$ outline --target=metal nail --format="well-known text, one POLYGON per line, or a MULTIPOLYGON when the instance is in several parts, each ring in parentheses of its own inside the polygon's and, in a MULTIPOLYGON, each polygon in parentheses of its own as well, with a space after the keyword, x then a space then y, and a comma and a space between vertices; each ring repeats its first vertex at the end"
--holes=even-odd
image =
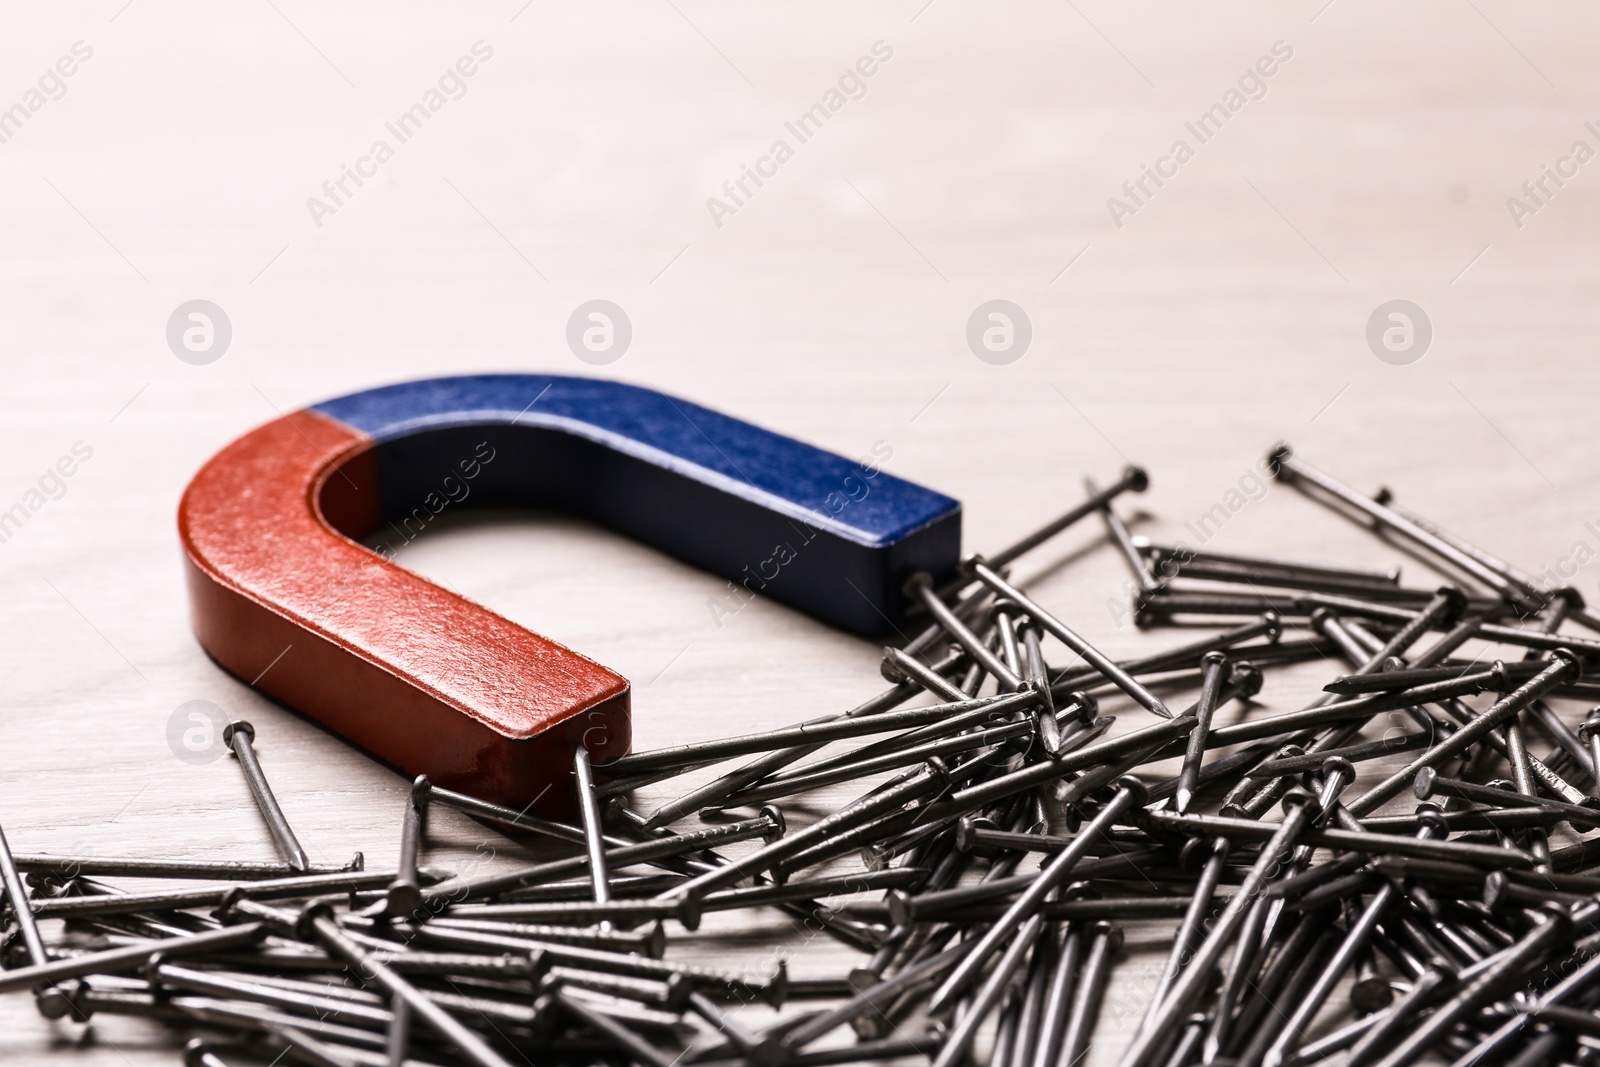
POLYGON ((1322 826, 1334 812, 1340 795, 1354 780, 1356 776, 1355 768, 1349 761, 1337 756, 1325 757, 1320 770, 1324 783, 1318 795, 1318 805, 1321 813, 1314 825, 1322 826))
POLYGON ((415 777, 408 795, 403 817, 401 844, 396 877, 387 889, 384 902, 384 913, 390 916, 398 916, 412 913, 422 906, 421 888, 418 873, 418 860, 424 821, 432 787, 430 779, 425 775, 415 777))
POLYGON ((899 711, 887 711, 864 717, 831 717, 777 730, 708 742, 695 743, 622 757, 599 768, 609 773, 618 766, 648 770, 662 763, 677 765, 703 764, 774 749, 789 749, 799 745, 823 744, 846 739, 948 723, 952 729, 992 715, 998 716, 1025 709, 1039 702, 1039 695, 1031 693, 1015 693, 977 699, 961 698, 950 702, 899 711))
POLYGON ((1579 660, 1571 653, 1561 649, 1556 651, 1550 665, 1538 675, 1496 703, 1439 744, 1428 749, 1406 766, 1346 805, 1347 810, 1358 817, 1369 813, 1405 788, 1422 768, 1434 766, 1448 757, 1459 754, 1475 741, 1510 720, 1532 701, 1563 681, 1578 674, 1579 660))
MULTIPOLYGON (((1522 591, 1497 572, 1387 507, 1361 494, 1296 457, 1287 444, 1280 444, 1267 458, 1274 476, 1302 490, 1308 485, 1362 513, 1383 529, 1399 536, 1467 574, 1510 601, 1515 602, 1522 598, 1522 591)), ((1308 494, 1323 503, 1325 496, 1308 494)))
POLYGON ((687 1003, 691 1010, 726 1035, 730 1042, 748 1062, 771 1067, 783 1062, 786 1057, 780 1043, 776 1038, 759 1036, 752 1033, 713 1003, 702 993, 690 992, 687 1003))
POLYGON ((1570 934, 1572 921, 1564 912, 1554 910, 1546 913, 1545 919, 1526 934, 1496 962, 1462 985, 1460 989, 1401 1039, 1398 1044, 1376 1062, 1379 1067, 1407 1067, 1434 1045, 1459 1021, 1493 997, 1497 989, 1508 976, 1517 975, 1545 958, 1570 934))
POLYGON ((1025 618, 1016 604, 1003 598, 995 601, 991 614, 994 625, 995 642, 1006 666, 1015 676, 1022 677, 1024 672, 1022 647, 1018 631, 1025 618))
POLYGON ((462 1024, 450 1013, 343 933, 327 905, 312 905, 301 913, 297 926, 299 935, 308 940, 313 938, 331 954, 357 970, 364 980, 376 984, 393 1000, 403 1001, 411 1015, 441 1035, 481 1067, 510 1067, 509 1062, 491 1047, 477 1034, 462 1024))
MULTIPOLYGON (((1161 588, 1160 583, 1150 571, 1143 556, 1135 545, 1127 527, 1111 506, 1111 501, 1107 500, 1098 509, 1112 539, 1127 563, 1141 592, 1149 592, 1161 588)), ((1092 478, 1086 477, 1082 481, 1086 491, 1093 497, 1099 495, 1099 490, 1092 478)))
POLYGON ((1149 481, 1146 471, 1131 465, 1126 467, 1116 482, 1093 494, 1085 501, 1016 543, 988 556, 990 567, 1003 567, 1077 522, 1108 504, 1122 494, 1129 491, 1141 493, 1148 489, 1149 481))
POLYGON ((1166 718, 1172 717, 1164 703, 1085 640, 1009 583, 979 557, 971 561, 972 572, 994 591, 1015 601, 1035 622, 1093 666, 1144 708, 1166 718))
MULTIPOLYGON (((1009 943, 975 996, 970 1007, 951 1029, 932 1067, 953 1067, 964 1060, 978 1029, 993 1010, 1015 973, 1038 942, 1044 921, 1034 915, 1011 933, 1009 943)), ((938 1010, 930 1005, 930 1011, 938 1010)))
POLYGON ((364 870, 364 855, 358 851, 350 863, 343 865, 310 865, 303 871, 296 871, 285 863, 224 860, 187 860, 89 856, 76 857, 35 854, 15 854, 17 868, 34 879, 57 883, 81 877, 122 877, 168 879, 202 879, 236 881, 282 878, 297 874, 335 874, 364 870))
POLYGON ((1111 923, 1099 922, 1090 927, 1082 967, 1073 991, 1072 1004, 1061 1040, 1061 1049, 1058 1062, 1068 1064, 1080 1063, 1089 1050, 1094 1026, 1111 972, 1112 959, 1124 942, 1121 928, 1111 923))
POLYGON ((1119 781, 1117 793, 1078 835, 1043 867, 1040 873, 1004 914, 973 944, 965 957, 945 979, 929 1000, 928 1011, 935 1015, 953 1005, 956 998, 972 983, 995 950, 1009 939, 1036 912, 1047 896, 1061 886, 1097 840, 1129 810, 1141 806, 1148 797, 1143 782, 1135 778, 1125 778, 1119 781))
POLYGON ((1142 552, 1152 555, 1158 563, 1165 559, 1221 564, 1266 571, 1279 571, 1354 581, 1394 585, 1400 581, 1400 567, 1392 567, 1385 571, 1361 570, 1300 561, 1292 561, 1220 552, 1209 549, 1195 549, 1182 545, 1158 542, 1136 534, 1133 539, 1136 547, 1142 552))
MULTIPOLYGON (((969 628, 939 597, 934 590, 931 576, 926 572, 916 572, 906 582, 904 588, 908 597, 920 601, 949 636, 978 664, 995 677, 1002 691, 1011 692, 1021 687, 1021 679, 1004 660, 989 649, 987 642, 969 628)), ((909 658, 902 655, 894 661, 903 672, 909 658)))
MULTIPOLYGON (((1231 658, 1247 655, 1246 650, 1238 647, 1257 637, 1266 637, 1271 644, 1264 646, 1251 646, 1247 654, 1254 656, 1279 643, 1282 632, 1282 621, 1275 613, 1267 612, 1260 619, 1231 628, 1215 635, 1169 649, 1163 652, 1130 660, 1118 661, 1119 668, 1132 675, 1190 667, 1200 663, 1207 652, 1220 651, 1236 653, 1231 658)), ((1059 696, 1103 679, 1102 675, 1092 667, 1059 675, 1052 683, 1052 691, 1059 696)))
POLYGON ((1039 1035, 1031 1063, 1018 1064, 1018 1067, 1056 1067, 1083 955, 1084 945, 1084 925, 1074 922, 1067 927, 1060 946, 1055 955, 1040 1020, 1039 1035))
POLYGON ((1169 557, 1161 561, 1163 567, 1178 578, 1246 585, 1259 589, 1263 588, 1328 593, 1384 602, 1408 603, 1426 599, 1426 592, 1383 581, 1357 580, 1329 576, 1286 568, 1268 568, 1204 561, 1182 561, 1180 557, 1169 557))
MULTIPOLYGON (((675 835, 671 837, 606 849, 607 866, 619 869, 637 863, 650 862, 700 851, 711 846, 768 835, 778 827, 770 814, 675 835)), ((442 908, 468 900, 552 881, 587 871, 587 856, 578 856, 533 865, 516 870, 465 878, 455 878, 424 890, 424 904, 430 908, 442 908)))
POLYGON ((1373 496, 1374 501, 1419 528, 1429 533, 1503 577, 1526 594, 1542 598, 1550 596, 1554 591, 1536 578, 1505 561, 1471 544, 1458 536, 1396 501, 1391 490, 1381 487, 1373 496))
MULTIPOLYGON (((1357 918, 1350 923, 1342 941, 1329 960, 1318 965, 1318 973, 1309 987, 1286 999, 1293 1007, 1277 1036, 1266 1049, 1260 1061, 1263 1067, 1282 1067, 1332 993, 1335 986, 1366 949, 1375 930, 1403 894, 1396 883, 1388 883, 1375 891, 1357 918)), ((1419 837, 1439 833, 1436 826, 1423 827, 1419 837)))
POLYGON ((38 917, 69 918, 131 914, 141 912, 216 906, 233 893, 247 893, 260 899, 288 899, 386 886, 396 877, 393 871, 362 872, 308 875, 243 883, 204 885, 171 890, 74 897, 55 897, 36 901, 33 910, 38 917))
POLYGON ((393 1021, 392 1013, 378 1001, 350 996, 350 991, 337 987, 324 986, 320 991, 312 992, 303 987, 286 989, 281 983, 265 984, 245 976, 210 969, 198 970, 173 964, 156 953, 144 967, 145 977, 153 991, 161 992, 164 988, 177 989, 225 998, 235 998, 299 1013, 313 1014, 321 1018, 333 1018, 348 1025, 389 1028, 393 1021))
POLYGON ((1365 1016, 1384 1009, 1393 1004, 1395 993, 1395 982, 1381 972, 1376 962, 1376 954, 1370 947, 1358 955, 1349 994, 1350 1006, 1365 1016))
POLYGON ((148 941, 0 972, 0 993, 36 988, 70 979, 93 975, 121 973, 141 968, 152 954, 159 953, 167 957, 202 953, 257 944, 266 936, 267 929, 259 923, 250 923, 224 929, 172 938, 148 941))
MULTIPOLYGON (((1594 766, 1600 771, 1600 706, 1591 709, 1583 724, 1579 728, 1578 735, 1586 743, 1594 766)), ((1597 773, 1592 779, 1591 796, 1600 799, 1600 773, 1597 773)))
MULTIPOLYGON (((821 747, 821 743, 810 743, 769 753, 746 765, 659 807, 647 817, 646 828, 655 828, 714 803, 738 790, 748 786, 814 752, 821 747)), ((909 682, 900 682, 892 688, 845 713, 842 718, 855 718, 885 712, 904 703, 921 691, 920 687, 909 682)), ((967 699, 964 691, 957 699, 967 699)))
MULTIPOLYGON (((987 607, 992 594, 987 588, 980 585, 952 603, 952 610, 962 619, 971 618, 987 607)), ((947 634, 943 626, 935 622, 920 632, 905 645, 903 650, 907 655, 920 658, 926 651, 946 639, 947 634)), ((970 579, 959 573, 940 587, 940 593, 947 598, 958 589, 970 584, 970 579)), ((913 602, 908 608, 908 614, 916 614, 919 606, 913 602)), ((895 681, 901 680, 893 675, 886 675, 886 680, 895 681)))
POLYGON ((1195 711, 1196 725, 1186 739, 1186 750, 1173 799, 1175 809, 1180 813, 1186 812, 1192 804, 1198 784, 1212 714, 1219 702, 1223 685, 1228 675, 1228 660, 1225 654, 1215 651, 1206 654, 1203 660, 1203 676, 1201 692, 1195 711))
POLYGON ((948 701, 959 701, 969 698, 975 693, 984 668, 981 663, 973 663, 973 671, 962 684, 957 685, 941 672, 916 660, 896 648, 885 648, 880 664, 880 669, 885 675, 903 678, 919 689, 948 701))
MULTIPOLYGON (((1027 682, 1039 696, 1041 703, 1036 719, 1040 746, 1047 755, 1056 756, 1062 753, 1062 733, 1048 676, 1048 668, 1045 662, 1041 645, 1041 629, 1031 622, 1022 628, 1027 682)), ((1075 693, 1068 697, 1082 708, 1084 695, 1075 693)))
MULTIPOLYGON (((1256 980, 1249 999, 1234 1023, 1235 1043, 1229 1051, 1241 1066, 1259 1067, 1269 1048, 1288 1028, 1289 1021, 1286 1015, 1318 973, 1338 943, 1337 931, 1324 911, 1305 915, 1273 955, 1256 980), (1276 1010, 1276 1005, 1283 1005, 1284 1010, 1276 1010)), ((1270 942, 1273 936, 1270 929, 1265 935, 1270 942)))
MULTIPOLYGON (((603 836, 599 806, 594 791, 595 782, 587 748, 580 745, 574 749, 573 761, 575 782, 579 800, 579 810, 583 828, 594 902, 598 905, 606 905, 611 898, 606 861, 606 843, 603 836)), ((602 926, 609 929, 609 922, 602 920, 602 926)))
POLYGON ((440 804, 484 820, 536 833, 574 844, 586 844, 587 839, 581 827, 544 819, 519 811, 440 787, 435 784, 430 787, 429 796, 430 804, 440 804))
POLYGON ((616 952, 630 952, 657 959, 662 957, 666 941, 664 931, 658 920, 642 931, 620 931, 606 927, 600 919, 592 926, 568 926, 523 922, 504 918, 456 917, 456 910, 428 920, 439 928, 485 932, 532 940, 574 945, 616 952))
POLYGON ((597 1032, 622 1051, 633 1061, 653 1067, 672 1067, 674 1061, 620 1022, 564 989, 558 989, 552 996, 554 1002, 577 1021, 597 1032))
POLYGON ((1042 1040, 1042 1029, 1051 976, 1054 969, 1059 941, 1058 924, 1046 921, 1036 938, 1028 962, 1027 974, 1021 985, 1020 1005, 1017 1011, 1013 1038, 1009 1045, 1007 1062, 1015 1067, 1031 1067, 1038 1046, 1042 1040))
POLYGON ((1416 732, 1374 741, 1328 749, 1300 756, 1288 756, 1267 761, 1250 770, 1245 777, 1259 779, 1299 775, 1319 768, 1328 757, 1342 758, 1354 764, 1396 753, 1426 748, 1434 740, 1427 733, 1416 732))
POLYGON ((1146 1028, 1135 1038, 1121 1061, 1124 1067, 1139 1067, 1152 1061, 1175 1035, 1177 1020, 1187 1016, 1200 996, 1221 955, 1237 934, 1245 919, 1251 900, 1260 893, 1283 859, 1296 844, 1317 812, 1315 799, 1303 791, 1293 791, 1285 799, 1285 817, 1262 848, 1256 861, 1192 960, 1146 1028))
POLYGON ((904 775, 898 783, 862 798, 802 830, 791 833, 741 858, 714 870, 700 875, 662 894, 665 899, 702 896, 714 889, 721 888, 757 872, 767 870, 811 845, 882 813, 899 811, 909 802, 922 799, 942 788, 948 779, 948 769, 936 758, 915 771, 904 775))
POLYGON ((1136 755, 1181 738, 1195 727, 1193 716, 1184 716, 1132 731, 1109 740, 1071 751, 1058 759, 1038 762, 956 792, 947 800, 934 803, 923 809, 922 821, 935 821, 955 817, 992 802, 1027 790, 1080 770, 1105 764, 1109 761, 1132 753, 1136 755))
POLYGON ((1435 768, 1427 767, 1418 771, 1413 781, 1413 793, 1420 800, 1427 800, 1437 796, 1452 796, 1502 807, 1518 804, 1549 809, 1565 816, 1579 829, 1591 829, 1600 825, 1600 802, 1584 806, 1568 804, 1439 775, 1435 768))
MULTIPOLYGON (((1200 872, 1195 890, 1177 930, 1166 962, 1147 1003, 1146 1013, 1141 1019, 1140 1030, 1148 1025, 1155 1011, 1167 995, 1186 962, 1191 958, 1204 928, 1204 921, 1212 906, 1217 888, 1231 848, 1230 842, 1224 838, 1216 838, 1210 844, 1210 853, 1200 872)), ((1193 843, 1199 844, 1201 839, 1194 839, 1193 843)))
POLYGON ((253 797, 281 854, 295 871, 305 871, 309 865, 308 858, 288 823, 269 785, 253 747, 255 730, 247 720, 234 720, 224 728, 223 737, 224 743, 229 745, 243 772, 253 797))
POLYGON ((17 865, 13 857, 3 831, 0 829, 0 875, 7 899, 10 903, 20 931, 31 964, 36 967, 47 964, 49 960, 35 918, 35 913, 17 865))
MULTIPOLYGON (((1356 674, 1341 676, 1324 687, 1324 691, 1340 696, 1352 696, 1361 694, 1402 690, 1421 685, 1454 680, 1480 672, 1456 666, 1399 668, 1378 673, 1356 674)), ((1505 681, 1520 684, 1543 669, 1544 663, 1507 664, 1498 662, 1493 668, 1505 681)))

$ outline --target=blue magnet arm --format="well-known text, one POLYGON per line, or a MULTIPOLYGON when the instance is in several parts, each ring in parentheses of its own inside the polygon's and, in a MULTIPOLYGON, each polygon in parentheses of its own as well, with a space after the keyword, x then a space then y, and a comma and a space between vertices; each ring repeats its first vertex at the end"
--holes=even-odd
POLYGON ((924 569, 938 579, 953 573, 960 555, 960 502, 884 472, 870 459, 854 461, 655 391, 604 380, 541 375, 478 375, 432 379, 383 387, 327 401, 312 409, 365 433, 376 441, 382 513, 400 538, 408 520, 426 520, 446 478, 458 475, 457 463, 487 441, 495 456, 471 483, 471 504, 551 508, 590 519, 843 629, 867 636, 893 632, 907 605, 900 587, 911 573, 924 569))

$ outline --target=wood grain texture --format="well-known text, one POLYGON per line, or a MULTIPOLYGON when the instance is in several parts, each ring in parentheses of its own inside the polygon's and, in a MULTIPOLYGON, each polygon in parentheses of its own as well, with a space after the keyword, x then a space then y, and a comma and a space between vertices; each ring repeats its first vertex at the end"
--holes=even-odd
MULTIPOLYGON (((206 458, 246 429, 328 396, 411 377, 482 370, 585 372, 564 342, 567 317, 584 300, 610 298, 632 317, 633 347, 607 370, 853 457, 889 447, 889 470, 962 500, 968 548, 999 546, 1078 499, 1083 472, 1105 478, 1131 459, 1152 472, 1137 531, 1175 539, 1222 503, 1212 546, 1406 569, 1412 585, 1437 576, 1283 488, 1259 489, 1254 465, 1277 439, 1361 489, 1389 485, 1401 501, 1523 565, 1596 591, 1600 480, 1594 461, 1597 182, 1593 164, 1545 190, 1519 227, 1506 202, 1594 133, 1596 11, 1577 3, 1108 5, 822 4, 780 13, 734 4, 180 7, 114 0, 16 8, 2 15, 0 102, 9 107, 81 39, 93 53, 0 147, 4 390, 0 392, 0 510, 25 509, 1 529, 0 816, 14 849, 269 859, 272 847, 231 762, 183 763, 168 744, 174 709, 199 698, 254 721, 265 771, 314 861, 393 861, 406 782, 219 671, 190 636, 173 512, 181 489, 206 458), (1295 54, 1119 228, 1107 206, 1280 40, 1295 54), (718 227, 705 203, 754 164, 881 39, 894 54, 718 227), (306 202, 353 165, 481 39, 493 56, 333 212, 314 220, 306 202), (1410 367, 1380 363, 1363 340, 1372 309, 1393 297, 1417 301, 1433 320, 1432 349, 1410 367), (162 335, 174 307, 200 296, 224 306, 235 328, 231 349, 209 367, 181 364, 162 335), (1019 363, 990 367, 966 349, 967 315, 996 296, 1028 310, 1035 339, 1019 363)), ((876 648, 760 600, 718 617, 725 584, 581 522, 533 513, 474 521, 448 513, 401 554, 402 563, 632 679, 637 747, 690 741, 849 707, 877 691, 876 648)), ((1029 589, 1110 654, 1172 644, 1127 622, 1121 561, 1087 525, 1018 564, 1029 589)), ((175 1062, 167 1035, 115 1019, 84 1028, 39 1020, 27 998, 0 998, 0 1053, 9 1061, 133 1066, 175 1062)), ((1111 1063, 1135 1024, 1169 935, 1145 923, 1131 933, 1092 1063, 1111 1063)), ((839 973, 855 956, 771 916, 738 933, 753 962, 791 951, 795 974, 839 973)), ((441 812, 429 860, 465 871, 523 856, 523 846, 441 812)), ((1261 705, 1285 711, 1331 673, 1313 667, 1271 675, 1261 705)), ((727 957, 711 922, 682 951, 727 957)))

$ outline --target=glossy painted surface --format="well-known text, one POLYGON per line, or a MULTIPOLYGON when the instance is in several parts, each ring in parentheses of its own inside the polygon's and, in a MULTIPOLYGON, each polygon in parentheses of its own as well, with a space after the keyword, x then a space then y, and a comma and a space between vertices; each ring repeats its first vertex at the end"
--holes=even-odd
POLYGON ((225 668, 408 774, 427 773, 443 786, 546 813, 566 812, 571 746, 585 743, 598 763, 629 749, 629 685, 624 678, 386 560, 383 545, 447 505, 539 505, 581 514, 859 633, 881 630, 903 607, 898 586, 912 569, 946 573, 957 561, 960 513, 956 501, 852 461, 654 392, 605 382, 537 376, 481 376, 410 383, 340 398, 265 425, 227 446, 196 475, 179 506, 195 629, 204 648, 225 668))

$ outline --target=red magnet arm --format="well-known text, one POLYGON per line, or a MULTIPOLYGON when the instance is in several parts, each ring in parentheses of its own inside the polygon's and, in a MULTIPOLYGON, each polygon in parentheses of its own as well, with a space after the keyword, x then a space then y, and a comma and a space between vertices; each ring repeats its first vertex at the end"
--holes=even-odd
POLYGON ((338 531, 366 532, 379 525, 375 443, 369 436, 313 411, 301 411, 255 430, 226 447, 201 470, 184 494, 179 515, 195 629, 202 646, 224 668, 408 773, 428 773, 439 785, 498 802, 558 815, 566 811, 565 790, 552 790, 551 766, 568 767, 573 745, 583 742, 598 761, 628 752, 630 742, 629 687, 624 677, 390 562, 338 531))

